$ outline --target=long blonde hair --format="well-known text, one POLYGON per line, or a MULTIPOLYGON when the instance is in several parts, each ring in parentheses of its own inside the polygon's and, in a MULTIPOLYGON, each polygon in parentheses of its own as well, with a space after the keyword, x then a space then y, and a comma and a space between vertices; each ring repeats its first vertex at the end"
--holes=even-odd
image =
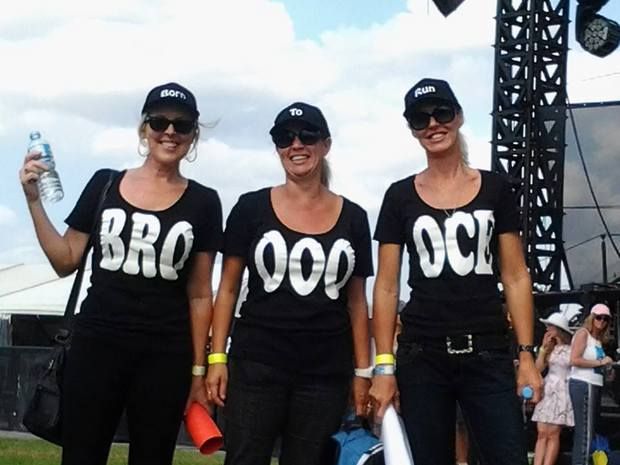
MULTIPOLYGON (((582 327, 586 329, 592 336, 596 338, 593 333, 594 325, 594 319, 596 315, 591 314, 583 321, 582 327)), ((609 321, 598 339, 604 344, 608 342, 609 338, 610 329, 611 321, 609 321)))

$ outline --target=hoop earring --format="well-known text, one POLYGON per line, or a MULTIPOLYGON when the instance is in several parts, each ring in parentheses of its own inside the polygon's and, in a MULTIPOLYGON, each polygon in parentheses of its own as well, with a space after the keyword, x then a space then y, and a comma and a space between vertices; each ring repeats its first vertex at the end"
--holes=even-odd
POLYGON ((141 138, 138 145, 137 150, 138 154, 142 157, 144 158, 148 156, 149 152, 146 141, 146 138, 141 138))

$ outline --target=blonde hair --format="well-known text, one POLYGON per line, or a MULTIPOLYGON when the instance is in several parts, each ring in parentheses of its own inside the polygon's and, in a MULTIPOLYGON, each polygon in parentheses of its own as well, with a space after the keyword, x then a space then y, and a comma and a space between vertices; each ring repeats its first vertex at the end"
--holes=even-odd
POLYGON ((321 184, 328 188, 329 188, 330 183, 332 174, 330 165, 328 161, 324 156, 321 162, 321 176, 320 178, 321 184))
MULTIPOLYGON (((593 331, 594 323, 594 317, 597 315, 591 314, 583 321, 582 327, 584 328, 594 337, 593 331)), ((604 344, 608 342, 611 323, 611 321, 609 321, 598 339, 604 344)))

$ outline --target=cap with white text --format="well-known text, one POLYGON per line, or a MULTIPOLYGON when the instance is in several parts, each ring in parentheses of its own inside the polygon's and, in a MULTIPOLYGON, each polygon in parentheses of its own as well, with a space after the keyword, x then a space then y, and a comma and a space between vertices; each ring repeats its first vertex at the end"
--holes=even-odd
POLYGON ((142 109, 142 114, 144 114, 154 107, 162 105, 173 105, 181 107, 188 111, 194 118, 198 118, 199 114, 195 97, 191 91, 177 83, 171 82, 153 88, 148 94, 142 109))
POLYGON ((404 98, 405 106, 405 110, 403 116, 408 119, 409 115, 422 103, 434 102, 447 103, 456 107, 459 111, 461 107, 449 84, 443 80, 428 78, 424 78, 414 85, 407 93, 404 98))
POLYGON ((299 121, 304 123, 320 131, 325 138, 330 137, 330 133, 327 122, 322 112, 318 107, 302 102, 296 102, 289 105, 278 113, 275 119, 274 124, 269 132, 271 135, 280 128, 289 123, 299 121))

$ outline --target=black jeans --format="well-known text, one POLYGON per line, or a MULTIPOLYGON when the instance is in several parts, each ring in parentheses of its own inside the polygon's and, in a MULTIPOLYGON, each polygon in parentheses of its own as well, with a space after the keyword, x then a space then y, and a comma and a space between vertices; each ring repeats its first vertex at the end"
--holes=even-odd
POLYGON ((224 412, 225 465, 269 465, 276 440, 280 436, 282 441, 279 461, 280 465, 323 465, 323 455, 332 434, 338 430, 347 406, 350 382, 348 377, 297 376, 292 372, 253 361, 229 358, 229 381, 224 412))
POLYGON ((527 465, 527 456, 524 429, 516 387, 513 362, 508 350, 491 350, 459 355, 449 354, 444 350, 423 346, 417 343, 400 341, 397 353, 397 369, 396 374, 400 395, 401 411, 416 465, 453 465, 455 461, 455 413, 457 400, 461 408, 483 465, 527 465))
POLYGON ((76 330, 68 356, 63 387, 63 438, 62 465, 106 465, 111 443, 122 413, 126 409, 129 433, 129 465, 171 465, 177 437, 191 381, 191 353, 169 353, 131 349, 120 341, 113 341, 84 335, 76 330))

